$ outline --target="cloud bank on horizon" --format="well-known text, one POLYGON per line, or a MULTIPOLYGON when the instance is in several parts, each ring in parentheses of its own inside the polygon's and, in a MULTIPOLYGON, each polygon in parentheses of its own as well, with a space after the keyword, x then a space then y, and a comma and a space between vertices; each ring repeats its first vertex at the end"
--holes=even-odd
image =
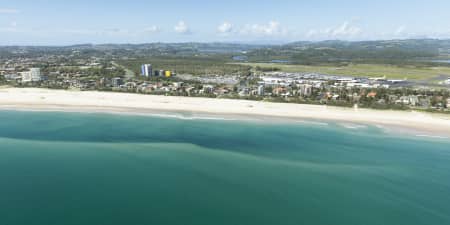
POLYGON ((450 2, 442 0, 426 1, 419 0, 413 1, 400 0, 395 2, 384 0, 373 3, 364 3, 354 0, 333 1, 329 0, 318 0, 314 2, 304 2, 287 0, 282 3, 270 0, 254 0, 240 1, 230 0, 226 2, 210 3, 206 4, 199 0, 185 2, 177 0, 167 0, 163 2, 136 0, 131 2, 113 3, 103 0, 82 0, 74 2, 64 2, 52 0, 35 3, 30 0, 16 0, 0 6, 0 45, 23 44, 51 44, 55 45, 85 43, 133 43, 156 42, 210 42, 214 41, 225 42, 251 42, 255 41, 276 42, 335 40, 348 40, 352 41, 365 40, 415 38, 450 38, 450 26, 446 21, 450 21, 450 15, 444 10, 450 8, 450 2))

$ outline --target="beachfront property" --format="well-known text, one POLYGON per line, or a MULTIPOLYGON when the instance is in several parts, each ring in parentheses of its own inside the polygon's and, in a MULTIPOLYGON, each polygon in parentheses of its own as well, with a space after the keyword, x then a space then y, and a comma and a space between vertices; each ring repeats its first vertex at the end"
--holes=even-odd
POLYGON ((310 84, 298 84, 297 87, 299 88, 299 92, 298 93, 302 96, 310 96, 312 94, 313 86, 310 84))
POLYGON ((408 96, 402 96, 397 100, 395 102, 396 104, 400 104, 413 106, 417 106, 419 104, 419 100, 418 96, 412 95, 408 96))
POLYGON ((262 96, 264 96, 265 90, 265 89, 264 85, 259 85, 257 91, 257 95, 262 96))
POLYGON ((23 83, 24 82, 37 82, 41 81, 41 73, 40 68, 30 68, 29 71, 21 72, 19 73, 21 77, 23 83))
POLYGON ((111 80, 111 82, 113 87, 118 87, 123 84, 123 82, 122 78, 118 77, 114 78, 111 80))

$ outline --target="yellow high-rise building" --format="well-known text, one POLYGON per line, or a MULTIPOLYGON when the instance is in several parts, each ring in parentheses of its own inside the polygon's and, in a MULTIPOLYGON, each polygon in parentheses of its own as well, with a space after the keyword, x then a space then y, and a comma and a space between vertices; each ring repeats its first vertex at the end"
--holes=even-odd
POLYGON ((165 71, 165 77, 171 77, 172 75, 171 71, 165 71))

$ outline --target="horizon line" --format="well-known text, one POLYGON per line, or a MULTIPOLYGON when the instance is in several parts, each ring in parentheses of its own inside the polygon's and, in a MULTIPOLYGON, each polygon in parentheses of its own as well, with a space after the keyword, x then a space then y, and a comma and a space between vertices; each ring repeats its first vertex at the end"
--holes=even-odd
POLYGON ((59 45, 60 44, 51 45, 53 44, 44 44, 22 45, 18 44, 8 45, 0 45, 1 48, 6 47, 64 47, 81 46, 85 46, 89 45, 91 46, 114 45, 139 45, 162 44, 225 44, 248 45, 259 46, 263 45, 272 46, 277 46, 293 44, 298 43, 312 43, 335 42, 342 42, 353 43, 368 42, 391 41, 397 41, 420 40, 429 40, 446 41, 450 41, 450 38, 400 38, 398 39, 385 39, 363 40, 349 40, 335 39, 319 40, 315 41, 311 40, 285 41, 279 41, 274 40, 272 41, 268 40, 242 41, 207 41, 203 42, 199 41, 173 42, 156 41, 154 42, 130 43, 125 42, 121 43, 120 42, 112 43, 114 42, 94 43, 63 44, 59 45), (274 43, 278 42, 280 43, 274 43))

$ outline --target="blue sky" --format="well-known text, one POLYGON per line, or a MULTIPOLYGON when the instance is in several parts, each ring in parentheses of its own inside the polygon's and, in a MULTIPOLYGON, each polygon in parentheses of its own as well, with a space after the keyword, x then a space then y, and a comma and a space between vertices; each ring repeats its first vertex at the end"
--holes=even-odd
POLYGON ((368 2, 359 0, 315 0, 311 1, 295 0, 276 1, 268 0, 251 0, 203 1, 197 0, 191 1, 169 0, 152 1, 136 0, 121 1, 91 0, 66 1, 46 0, 0 0, 0 45, 63 45, 85 43, 133 43, 166 42, 286 42, 306 40, 314 41, 335 39, 344 40, 367 40, 430 37, 435 38, 450 38, 450 0, 381 0, 368 2))

